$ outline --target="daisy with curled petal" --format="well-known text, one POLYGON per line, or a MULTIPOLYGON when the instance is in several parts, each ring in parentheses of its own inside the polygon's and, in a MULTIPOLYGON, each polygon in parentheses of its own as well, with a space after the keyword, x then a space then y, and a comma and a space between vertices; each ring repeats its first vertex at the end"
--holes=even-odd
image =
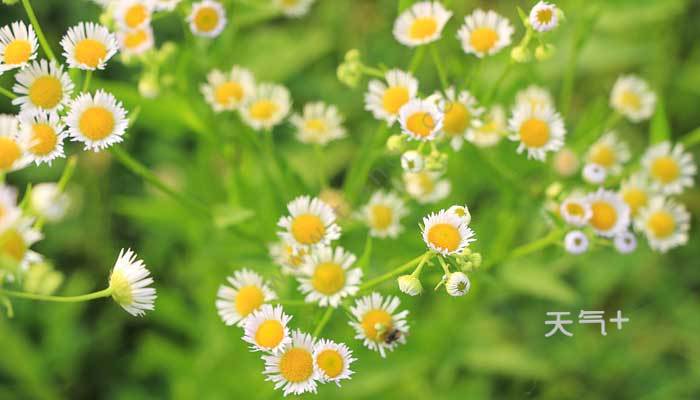
POLYGON ((444 27, 453 14, 448 10, 438 1, 423 1, 414 4, 399 15, 394 24, 393 30, 393 34, 397 41, 402 44, 411 47, 427 44, 435 41, 439 39, 442 33, 444 27))
POLYGON ((457 92, 453 86, 445 90, 444 96, 440 91, 433 96, 437 101, 438 109, 444 113, 442 131, 454 150, 459 150, 461 147, 465 138, 469 136, 472 130, 481 126, 481 122, 478 117, 483 113, 484 109, 478 105, 476 98, 468 91, 464 90, 457 92))
POLYGON ((578 230, 574 230, 567 233, 564 239, 564 246, 567 252, 571 254, 578 255, 584 253, 588 250, 589 246, 589 240, 587 236, 582 231, 578 230))
POLYGON ((0 173, 4 173, 23 168, 30 162, 26 154, 28 145, 24 138, 20 133, 18 117, 12 115, 0 114, 0 173))
POLYGON ((336 223, 336 216, 334 211, 328 204, 317 198, 312 198, 308 196, 300 196, 288 203, 287 208, 290 215, 280 218, 278 226, 284 230, 277 232, 281 239, 296 247, 308 248, 312 246, 328 246, 333 241, 340 237, 340 228, 336 223))
POLYGON ((271 257, 275 263, 282 267, 282 273, 289 275, 297 275, 301 273, 301 268, 305 256, 310 253, 307 249, 300 247, 296 247, 282 240, 276 242, 269 245, 269 252, 271 257))
POLYGON ((223 30, 227 23, 226 12, 224 7, 220 2, 211 0, 203 0, 192 5, 191 11, 187 19, 189 23, 191 32, 196 35, 212 38, 217 37, 223 30))
POLYGON ((23 141, 28 143, 27 154, 36 164, 46 163, 50 165, 54 159, 65 157, 63 146, 63 142, 67 136, 65 130, 65 126, 61 121, 58 115, 54 113, 39 112, 34 114, 20 114, 20 121, 21 133, 24 137, 23 141))
POLYGON ((519 141, 518 154, 526 150, 529 158, 533 158, 540 161, 544 161, 546 157, 546 152, 555 152, 563 147, 566 130, 561 116, 552 107, 539 107, 533 108, 525 103, 517 106, 513 111, 513 115, 509 121, 510 128, 513 133, 509 137, 510 140, 519 141))
POLYGON ((120 102, 111 94, 99 89, 93 96, 89 93, 81 93, 71 104, 70 109, 65 119, 68 128, 68 132, 72 140, 82 142, 85 150, 100 151, 122 141, 128 125, 127 113, 120 102))
POLYGON ((378 352, 383 359, 387 351, 391 351, 399 345, 406 342, 406 335, 409 329, 406 319, 409 312, 406 310, 395 313, 400 303, 399 297, 391 296, 384 297, 376 291, 368 295, 355 300, 355 304, 350 309, 354 319, 348 323, 357 331, 355 338, 363 341, 364 345, 371 350, 378 352), (386 340, 389 334, 398 338, 395 340, 386 340))
POLYGON ((298 18, 303 16, 307 14, 315 0, 274 0, 275 5, 285 16, 298 18))
POLYGON ((639 210, 647 205, 650 198, 653 197, 653 192, 650 187, 647 177, 639 173, 633 175, 621 183, 619 193, 625 203, 630 207, 631 215, 636 216, 639 210))
POLYGON ((626 143, 622 141, 617 137, 616 133, 611 131, 605 134, 595 143, 589 149, 586 156, 587 162, 596 164, 606 169, 607 172, 614 175, 618 175, 622 171, 622 167, 630 158, 630 153, 629 148, 626 143))
POLYGON ((491 10, 487 11, 476 9, 472 14, 465 17, 465 21, 458 31, 457 36, 461 43, 465 53, 469 54, 473 54, 480 58, 489 55, 493 55, 505 47, 511 44, 511 37, 514 31, 510 21, 491 10))
POLYGON ((545 32, 550 31, 556 28, 558 24, 558 8, 553 4, 542 1, 539 1, 531 10, 528 20, 533 29, 538 32, 545 32))
POLYGON ((119 27, 125 30, 132 30, 145 27, 149 25, 151 20, 151 16, 153 11, 153 3, 149 0, 122 0, 114 2, 115 6, 114 17, 119 27))
POLYGON ((449 179, 443 179, 442 173, 431 171, 421 171, 416 173, 405 172, 402 177, 405 185, 406 192, 420 204, 424 204, 435 203, 447 197, 451 190, 451 185, 449 179))
POLYGON ((9 70, 23 67, 29 62, 35 58, 38 45, 37 37, 32 26, 28 26, 19 20, 9 25, 6 25, 0 28, 0 75, 9 70))
POLYGON ((63 54, 71 68, 77 68, 85 70, 89 70, 104 69, 107 61, 116 54, 118 47, 118 42, 116 36, 105 27, 101 25, 90 22, 81 22, 77 26, 71 27, 63 37, 60 43, 63 49, 63 54))
POLYGON ((640 122, 649 119, 654 112, 656 105, 656 95, 650 88, 647 82, 636 76, 632 75, 626 75, 618 78, 613 87, 610 98, 610 104, 613 109, 624 116, 632 122, 640 122))
POLYGON ((16 74, 15 79, 17 80, 12 90, 19 96, 12 101, 12 104, 20 106, 21 112, 28 113, 40 111, 53 112, 61 111, 63 107, 69 104, 74 85, 70 78, 68 72, 63 70, 63 66, 42 59, 31 63, 25 68, 16 74))
POLYGON ((263 373, 268 376, 266 380, 275 383, 275 389, 282 388, 285 397, 290 394, 299 395, 308 392, 316 393, 319 379, 319 373, 315 366, 314 357, 315 339, 309 334, 297 330, 292 333, 291 342, 287 344, 277 352, 270 355, 262 356, 265 363, 265 369, 263 373))
POLYGON ((115 301, 130 314, 137 317, 145 315, 146 311, 154 309, 154 304, 156 297, 156 289, 150 286, 154 281, 142 260, 138 259, 136 254, 130 249, 125 250, 123 248, 120 252, 109 279, 109 287, 112 292, 112 296, 115 301))
POLYGON ((683 204, 677 202, 671 199, 666 199, 662 197, 656 197, 651 199, 648 205, 640 210, 638 215, 635 220, 635 226, 637 230, 645 234, 650 247, 654 250, 664 253, 673 248, 686 244, 688 240, 688 232, 690 228, 690 215, 683 204))
POLYGON ((446 256, 460 253, 463 249, 476 240, 474 237, 474 231, 465 224, 463 219, 454 214, 442 210, 437 213, 431 214, 423 218, 422 236, 424 241, 429 249, 435 252, 446 256))
POLYGON ((560 210, 560 214, 567 224, 579 227, 584 226, 588 223, 592 215, 590 204, 583 198, 573 195, 568 197, 561 203, 560 210))
POLYGON ((409 140, 428 141, 434 140, 442 128, 443 119, 443 115, 433 101, 429 100, 416 99, 411 100, 400 108, 399 115, 399 122, 403 133, 407 135, 409 140))
POLYGON ((290 331, 289 333, 288 324, 292 317, 284 313, 282 305, 273 306, 269 304, 264 304, 245 319, 243 340, 251 344, 251 351, 261 351, 271 353, 275 353, 286 345, 291 342, 290 331))
POLYGON ((330 340, 322 339, 316 343, 313 354, 315 368, 319 373, 319 380, 324 383, 329 382, 333 382, 340 387, 340 380, 349 379, 354 372, 349 368, 356 359, 352 357, 352 352, 347 345, 340 343, 336 343, 330 340))
POLYGON ((515 98, 515 107, 524 104, 526 104, 533 108, 544 107, 549 107, 554 108, 555 106, 552 95, 548 89, 533 84, 517 92, 515 98))
POLYGON ((351 268, 356 260, 356 256, 340 247, 333 249, 329 247, 320 247, 312 252, 309 256, 305 257, 304 262, 301 268, 302 273, 297 278, 300 283, 299 290, 306 295, 305 301, 310 303, 315 302, 322 307, 338 307, 342 299, 357 294, 363 271, 359 268, 351 268))
POLYGON ((255 130, 268 130, 281 123, 290 111, 292 102, 290 94, 287 88, 283 86, 269 83, 261 83, 255 89, 245 104, 240 110, 241 116, 245 122, 255 130))
POLYGON ((370 235, 374 237, 385 238, 396 238, 403 229, 401 225, 400 220, 408 214, 408 210, 403 200, 396 193, 379 190, 372 195, 368 203, 362 209, 360 213, 362 219, 366 222, 370 229, 370 235))
POLYGON ((126 55, 138 56, 154 48, 154 37, 152 28, 148 25, 143 27, 130 30, 121 31, 117 33, 117 38, 121 51, 126 55))
POLYGON ((234 64, 230 71, 224 72, 217 69, 210 71, 207 75, 207 83, 200 86, 200 90, 215 112, 220 112, 226 110, 236 110, 252 95, 255 90, 255 81, 253 75, 249 70, 234 64))
POLYGON ((686 151, 681 143, 674 145, 666 141, 648 148, 642 157, 641 163, 647 176, 649 177, 651 188, 666 195, 681 194, 685 189, 694 186, 694 177, 697 171, 692 155, 686 151))
POLYGON ((418 82, 410 72, 406 72, 398 69, 393 69, 386 72, 385 77, 386 83, 376 79, 369 81, 368 91, 365 95, 365 109, 371 112, 376 119, 387 121, 388 125, 393 125, 399 115, 400 109, 407 103, 416 96, 418 89, 418 82))
POLYGON ((507 136, 507 122, 505 112, 502 106, 498 105, 493 105, 481 118, 480 124, 467 131, 466 138, 469 142, 473 143, 475 146, 484 148, 493 146, 500 142, 503 137, 507 136))
POLYGON ((589 205, 591 210, 591 215, 589 224, 598 235, 606 237, 612 237, 621 232, 626 231, 630 222, 630 211, 629 207, 616 192, 614 192, 600 188, 597 192, 589 193, 586 197, 586 201, 589 205))
POLYGON ((299 141, 303 143, 325 145, 332 141, 345 137, 346 131, 342 125, 344 119, 335 106, 326 104, 322 102, 315 102, 305 104, 302 115, 298 114, 291 115, 290 122, 296 127, 296 136, 299 141))
POLYGON ((277 298, 276 294, 267 284, 260 275, 248 269, 244 269, 233 272, 234 274, 226 278, 230 286, 224 284, 219 287, 217 295, 216 306, 219 315, 224 323, 229 326, 232 325, 243 326, 245 322, 245 318, 258 309, 264 304, 277 298))

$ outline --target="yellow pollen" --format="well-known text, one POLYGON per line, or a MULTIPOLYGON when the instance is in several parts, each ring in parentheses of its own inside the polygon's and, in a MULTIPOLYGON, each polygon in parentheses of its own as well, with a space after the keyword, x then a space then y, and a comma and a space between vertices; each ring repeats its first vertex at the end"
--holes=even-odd
POLYGON ((438 223, 431 227, 427 235, 428 241, 436 247, 442 249, 449 251, 454 251, 458 249, 461 241, 461 236, 458 228, 450 224, 444 223, 438 223))
POLYGON ((250 106, 250 114, 253 119, 260 120, 267 120, 271 119, 278 109, 277 104, 269 100, 259 100, 250 106))
POLYGON ((22 39, 18 39, 13 41, 6 45, 3 56, 4 62, 9 65, 16 65, 24 63, 28 61, 31 55, 31 45, 29 41, 22 39))
POLYGON ((33 105, 49 110, 57 106, 63 98, 63 88, 59 79, 53 76, 47 75, 35 79, 30 86, 28 96, 33 105))
POLYGON ((390 226, 393 221, 393 212, 392 208, 385 205, 378 204, 371 207, 371 223, 374 228, 380 230, 385 230, 390 226))
POLYGON ((536 118, 531 118, 523 123, 520 128, 520 139, 527 147, 534 148, 539 148, 545 145, 549 139, 549 128, 546 122, 536 118))
POLYGON ((329 349, 328 349, 321 352, 318 356, 316 360, 319 367, 325 374, 329 378, 334 378, 340 375, 344 369, 344 360, 338 351, 329 349))
POLYGON ((322 220, 318 216, 311 214, 303 214, 294 218, 291 224, 291 232, 296 241, 302 244, 307 245, 314 244, 320 241, 323 237, 325 233, 325 227, 322 220))
POLYGON ((194 24, 197 30, 203 32, 211 32, 218 26, 219 22, 219 16, 217 12, 214 8, 208 7, 202 7, 197 13, 194 18, 194 24))
POLYGON ((406 128, 410 131, 416 135, 421 137, 425 137, 429 136, 435 127, 435 123, 432 117, 429 113, 425 112, 416 112, 408 117, 406 123, 406 128))
POLYGON ((252 285, 244 286, 239 289, 235 299, 235 307, 238 314, 243 318, 260 307, 264 301, 264 293, 259 287, 252 285))
POLYGON ((619 100, 620 104, 624 107, 630 108, 634 110, 639 110, 641 107, 641 100, 638 94, 629 90, 624 92, 620 95, 619 100))
POLYGON ((284 337, 284 328, 278 320, 266 320, 260 324, 255 335, 255 342, 261 347, 270 349, 274 348, 281 343, 284 337))
POLYGON ((386 112, 393 115, 397 114, 401 107, 408 102, 410 98, 409 91, 407 88, 400 86, 392 87, 386 89, 383 96, 382 101, 383 107, 386 112))
POLYGON ((26 254, 28 247, 21 234, 14 228, 6 231, 0 235, 0 248, 3 253, 17 262, 21 262, 26 254))
POLYGON ((618 218, 616 209, 609 203, 601 201, 597 201, 591 205, 592 215, 590 222, 593 227, 599 230, 604 231, 610 230, 616 223, 618 218))
POLYGON ((491 28, 485 27, 475 29, 471 34, 470 39, 471 46, 478 52, 481 53, 486 53, 494 47, 499 38, 499 36, 497 32, 491 28))
POLYGON ((58 138, 54 129, 50 125, 43 123, 40 123, 33 125, 32 130, 31 146, 30 150, 34 155, 45 156, 55 150, 58 138))
POLYGON ((393 326, 393 320, 391 315, 383 309, 375 309, 364 314, 361 323, 365 336, 369 339, 375 341, 382 341, 388 331, 392 330, 393 326), (376 329, 378 326, 382 328, 381 330, 376 329))
POLYGON ((631 212, 634 216, 638 210, 647 204, 647 194, 642 190, 638 188, 631 187, 624 189, 621 195, 626 204, 630 207, 631 212))
POLYGON ((432 17, 425 17, 421 18, 417 18, 413 23, 410 28, 409 36, 413 39, 418 40, 422 40, 427 39, 434 35, 437 31, 438 27, 437 21, 432 17))
POLYGON ((293 348, 282 354, 279 365, 280 373, 286 381, 294 383, 303 382, 309 379, 313 373, 313 359, 310 352, 302 348, 293 348))
POLYGON ((138 27, 145 22, 149 15, 147 8, 142 4, 136 4, 128 9, 125 14, 125 22, 128 27, 132 29, 138 27))
POLYGON ((16 141, 7 137, 0 137, 0 171, 6 171, 12 168, 16 161, 20 158, 21 154, 21 150, 19 146, 16 141))
POLYGON ((602 144, 597 145, 593 146, 589 155, 589 161, 604 167, 611 167, 615 164, 616 160, 616 155, 614 151, 608 145, 602 144))
POLYGON ((86 109, 79 118, 79 125, 81 133, 88 138, 92 140, 101 140, 109 136, 113 131, 115 124, 115 120, 113 114, 108 110, 100 106, 93 106, 86 109))
POLYGON ((471 118, 469 111, 462 103, 457 102, 453 102, 446 105, 447 112, 445 113, 444 120, 444 131, 450 136, 454 137, 462 134, 469 125, 471 118))
POLYGON ((659 238, 666 238, 674 233, 676 224, 673 215, 666 211, 661 210, 655 212, 648 218, 647 222, 647 226, 649 230, 651 230, 654 235, 659 238))
POLYGON ((107 48, 102 42, 92 39, 84 39, 75 44, 75 57, 78 62, 91 68, 95 68, 107 57, 107 48))
MULTIPOLYGON (((240 84, 236 82, 231 81, 222 84, 216 87, 214 96, 215 96, 216 101, 219 105, 226 106, 238 103, 243 97, 244 93, 243 88, 240 84)), ((268 115, 265 119, 269 118, 268 115)), ((269 113, 271 116, 272 112, 269 113)))
POLYGON ((542 24, 547 24, 551 21, 553 14, 552 10, 548 8, 544 8, 546 9, 542 9, 537 12, 536 17, 537 21, 542 24))
POLYGON ((124 37, 124 43, 125 47, 130 49, 134 49, 140 46, 148 40, 148 32, 144 29, 137 29, 126 33, 124 37))
POLYGON ((675 181, 679 177, 680 173, 680 169, 677 163, 674 159, 670 157, 664 156, 665 157, 660 157, 654 160, 651 165, 651 175, 656 179, 660 181, 665 184, 675 181))
POLYGON ((326 131, 327 130, 327 126, 324 120, 320 119, 310 119, 305 122, 305 125, 306 129, 317 133, 322 133, 326 131))
POLYGON ((332 295, 339 292, 344 287, 345 281, 345 272, 341 266, 333 262, 324 262, 317 265, 312 277, 311 282, 315 290, 325 295, 332 295))

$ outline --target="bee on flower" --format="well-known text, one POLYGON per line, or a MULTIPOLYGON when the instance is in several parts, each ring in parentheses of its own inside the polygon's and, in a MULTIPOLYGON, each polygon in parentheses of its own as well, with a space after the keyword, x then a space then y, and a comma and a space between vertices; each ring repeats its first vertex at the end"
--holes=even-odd
POLYGON ((301 269, 301 273, 297 278, 300 284, 299 289, 305 296, 305 301, 311 303, 316 302, 322 307, 329 307, 337 308, 343 298, 355 295, 359 289, 359 285, 363 274, 361 268, 351 268, 356 260, 356 256, 340 247, 333 248, 329 247, 320 247, 312 252, 309 256, 305 257, 301 269))
POLYGON ((313 356, 315 367, 319 374, 319 380, 324 383, 329 382, 333 382, 340 387, 340 381, 350 379, 353 372, 350 368, 351 364, 356 360, 348 346, 342 343, 336 343, 330 340, 324 339, 320 339, 315 346, 313 356))
POLYGON ((285 16, 295 18, 299 18, 307 14, 310 10, 315 0, 273 0, 274 4, 285 16))
POLYGON ((685 189, 694 186, 694 179, 697 169, 691 154, 686 152, 682 144, 677 144, 673 145, 667 141, 652 146, 648 148, 642 157, 641 163, 647 176, 649 177, 650 183, 652 189, 667 195, 681 194, 685 189))
POLYGON ((374 237, 383 238, 396 238, 403 229, 400 220, 408 214, 408 210, 404 202, 396 193, 379 190, 372 195, 368 203, 362 209, 360 213, 362 218, 370 229, 370 235, 374 237))
POLYGON ((382 358, 386 357, 386 352, 394 350, 400 344, 405 344, 409 327, 406 320, 409 311, 396 312, 401 300, 393 296, 384 297, 378 293, 374 292, 356 300, 354 305, 350 309, 354 319, 349 323, 356 331, 355 338, 363 341, 364 345, 371 350, 379 352, 382 358))
POLYGON ((465 21, 458 31, 457 36, 461 43, 463 49, 466 54, 473 54, 480 58, 489 55, 495 54, 505 47, 511 45, 511 39, 514 29, 509 20, 503 17, 491 10, 485 11, 478 9, 471 14, 465 17, 465 21))
POLYGON ((436 172, 423 170, 415 173, 406 172, 402 175, 406 191, 408 194, 421 204, 435 203, 447 197, 451 190, 451 185, 449 180, 443 178, 443 174, 436 172))
POLYGON ((201 85, 200 89, 206 100, 211 106, 215 112, 237 110, 252 96, 255 91, 255 81, 253 75, 249 70, 234 64, 229 72, 224 72, 217 69, 210 71, 207 75, 207 83, 201 85))
POLYGON ((688 234, 690 227, 690 215, 684 206, 671 199, 666 199, 662 197, 655 197, 649 200, 649 204, 640 210, 635 220, 635 226, 637 230, 645 234, 650 247, 654 250, 664 253, 673 248, 686 244, 688 240, 688 234))
POLYGON ((0 28, 0 75, 9 70, 23 67, 31 61, 35 59, 38 46, 37 38, 32 25, 27 26, 22 21, 16 21, 9 25, 6 25, 0 28))
POLYGON ((146 311, 155 309, 156 292, 155 288, 150 287, 154 281, 144 263, 132 250, 128 249, 125 251, 123 248, 120 252, 109 279, 109 287, 113 299, 125 310, 130 314, 137 317, 145 315, 146 311))
POLYGON ((288 89, 283 86, 269 83, 260 83, 254 90, 246 102, 240 110, 241 116, 246 123, 255 130, 268 130, 280 124, 288 114, 291 108, 291 97, 288 89))
POLYGON ((297 330, 292 333, 290 342, 285 344, 281 349, 274 353, 262 357, 265 362, 264 374, 268 376, 266 380, 275 383, 275 389, 282 389, 285 396, 292 394, 299 395, 308 392, 316 393, 321 374, 316 367, 314 352, 316 345, 315 339, 309 334, 297 330))
POLYGON ((509 122, 510 129, 513 133, 509 137, 510 140, 519 141, 518 154, 527 150, 528 158, 533 158, 540 161, 544 161, 546 157, 546 152, 556 152, 563 147, 566 131, 562 117, 551 107, 539 107, 533 108, 527 103, 517 105, 509 122))
POLYGON ((411 73, 396 69, 386 71, 385 77, 386 83, 375 79, 369 82, 368 92, 365 95, 365 109, 371 112, 376 119, 385 120, 390 126, 398 119, 400 109, 417 95, 418 87, 418 82, 411 73))
POLYGON ((502 106, 495 104, 486 113, 481 116, 480 123, 467 131, 466 135, 466 139, 477 147, 485 148, 495 146, 500 140, 508 135, 508 130, 506 116, 505 112, 502 106))
POLYGON ((226 12, 223 6, 220 2, 212 0, 203 0, 192 5, 191 11, 187 18, 189 23, 191 32, 195 35, 210 38, 217 37, 223 30, 227 23, 226 12))
POLYGON ((305 105, 302 114, 295 114, 291 116, 290 121, 296 128, 296 137, 301 143, 325 145, 332 141, 340 139, 346 136, 346 131, 343 125, 343 117, 335 106, 326 104, 322 102, 314 102, 305 105))
POLYGON ((16 82, 12 90, 19 96, 12 101, 13 105, 19 105, 22 114, 35 113, 40 111, 49 112, 58 112, 70 103, 71 96, 74 89, 74 85, 68 73, 63 70, 63 66, 42 59, 31 63, 15 75, 16 82))
POLYGON ((640 122, 649 119, 654 112, 656 105, 656 95, 650 88, 647 82, 636 76, 632 75, 626 75, 618 78, 613 87, 610 98, 610 104, 613 109, 633 122, 640 122))
POLYGON ((306 248, 322 246, 329 246, 332 241, 340 237, 341 229, 336 223, 336 215, 332 208, 326 203, 317 198, 312 198, 308 196, 300 196, 290 202, 287 206, 290 215, 282 217, 277 224, 283 230, 278 233, 279 237, 293 246, 298 247, 306 248))
POLYGON ((622 167, 630 158, 629 148, 625 142, 619 140, 615 132, 608 132, 589 148, 586 157, 587 162, 599 165, 605 169, 610 175, 617 175, 622 171, 622 167))
POLYGON ((278 298, 275 293, 263 279, 259 274, 247 269, 243 269, 235 272, 227 278, 229 285, 224 284, 219 287, 217 295, 216 306, 219 315, 224 323, 229 326, 234 325, 243 326, 247 317, 266 303, 278 298))
POLYGON ((453 14, 437 1, 423 1, 414 4, 399 15, 394 24, 393 30, 393 34, 397 41, 406 46, 413 47, 430 43, 439 39, 446 24, 453 14))
POLYGON ((465 139, 474 134, 473 130, 482 126, 481 122, 479 118, 484 111, 483 107, 479 107, 477 100, 470 92, 465 90, 458 92, 453 86, 445 90, 445 94, 438 92, 432 96, 437 100, 438 109, 444 113, 442 131, 454 150, 460 149, 465 139))
POLYGON ((99 89, 92 95, 88 93, 82 93, 72 102, 65 120, 68 127, 68 133, 73 141, 82 142, 85 150, 100 151, 123 141, 123 136, 129 124, 126 111, 118 100, 111 94, 99 89))
POLYGON ((470 243, 475 241, 474 232, 470 227, 466 219, 446 210, 441 210, 437 213, 431 214, 423 218, 422 229, 422 237, 427 247, 431 250, 444 256, 453 255, 458 254, 467 247, 470 243))
POLYGON ((544 1, 539 1, 531 10, 528 20, 533 29, 538 32, 545 32, 553 30, 558 26, 559 18, 559 11, 555 5, 544 1))
POLYGON ((443 120, 443 114, 439 111, 437 106, 434 102, 429 100, 413 99, 400 108, 399 115, 399 121, 402 131, 409 139, 421 141, 433 141, 442 128, 443 120))
POLYGON ((63 49, 63 54, 67 61, 69 67, 87 70, 93 70, 104 69, 108 60, 115 55, 118 49, 118 42, 116 36, 103 26, 92 22, 80 22, 77 26, 71 27, 63 37, 60 43, 63 49))

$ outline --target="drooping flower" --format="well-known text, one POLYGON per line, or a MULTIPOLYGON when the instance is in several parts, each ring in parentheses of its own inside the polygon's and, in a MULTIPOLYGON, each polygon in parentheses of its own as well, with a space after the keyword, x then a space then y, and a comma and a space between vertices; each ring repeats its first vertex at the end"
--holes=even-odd
POLYGON ((156 289, 151 287, 154 281, 142 260, 138 259, 136 254, 130 249, 125 250, 123 248, 120 252, 109 279, 109 287, 112 291, 112 296, 115 301, 130 314, 134 316, 143 316, 149 310, 153 310, 156 297, 156 289))

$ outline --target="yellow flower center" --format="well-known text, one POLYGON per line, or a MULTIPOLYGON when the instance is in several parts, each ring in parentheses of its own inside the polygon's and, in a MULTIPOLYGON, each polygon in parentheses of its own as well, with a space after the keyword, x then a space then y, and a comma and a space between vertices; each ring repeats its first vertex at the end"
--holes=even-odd
POLYGON ((324 120, 320 119, 310 119, 305 122, 305 126, 307 130, 317 133, 322 133, 326 131, 327 130, 327 126, 324 120))
POLYGON ((148 32, 144 29, 137 29, 132 31, 127 32, 124 37, 124 44, 126 48, 130 49, 134 49, 140 46, 148 40, 148 32))
POLYGON ((590 222, 593 227, 599 230, 604 231, 610 230, 617 223, 617 211, 611 204, 601 201, 596 201, 591 206, 592 216, 590 222))
POLYGON ((294 383, 303 382, 311 378, 313 371, 313 359, 311 354, 308 350, 301 348, 293 348, 282 354, 279 365, 280 373, 285 380, 294 383))
POLYGON ((32 48, 30 42, 27 40, 22 39, 18 39, 13 41, 6 45, 3 56, 4 62, 9 65, 15 65, 24 63, 28 61, 31 55, 32 48))
POLYGON ((132 290, 131 285, 126 277, 123 272, 119 271, 113 271, 110 277, 109 287, 112 289, 112 296, 115 301, 119 304, 124 305, 129 305, 133 303, 133 294, 132 290))
POLYGON ((435 188, 435 182, 429 174, 424 172, 420 172, 417 176, 418 185, 425 194, 432 193, 435 188))
POLYGON ((438 25, 436 20, 432 17, 425 17, 421 18, 417 18, 413 23, 410 28, 409 35, 412 39, 419 40, 427 39, 437 33, 438 25))
POLYGON ((291 232, 296 241, 305 245, 315 244, 322 239, 325 233, 325 226, 322 220, 318 216, 311 214, 303 214, 294 218, 291 225, 291 232))
POLYGON ((597 164, 604 167, 611 167, 615 164, 616 160, 616 155, 614 151, 610 146, 603 144, 599 144, 592 147, 589 157, 590 162, 597 164))
POLYGON ((219 16, 217 12, 214 8, 210 7, 204 7, 199 9, 194 18, 194 24, 197 30, 203 32, 211 32, 218 26, 219 22, 219 16))
POLYGON ((75 49, 75 57, 78 62, 91 68, 95 68, 107 57, 107 48, 104 43, 93 39, 83 39, 76 44, 75 49))
POLYGON ((6 137, 0 137, 0 171, 6 171, 12 168, 16 161, 20 158, 21 154, 21 150, 19 146, 16 141, 10 138, 6 137))
POLYGON ((633 109, 634 110, 639 110, 641 107, 641 100, 638 94, 629 90, 624 92, 620 95, 619 100, 620 104, 624 107, 633 109))
POLYGON ((680 169, 677 163, 673 158, 665 156, 666 157, 660 157, 653 161, 651 167, 651 172, 652 176, 663 183, 669 183, 675 181, 679 177, 680 173, 680 169))
POLYGON ((630 208, 632 215, 636 214, 638 210, 647 204, 647 194, 642 190, 638 188, 630 187, 623 190, 622 195, 623 200, 630 208))
POLYGON ((240 288, 237 293, 235 300, 235 307, 238 314, 243 318, 260 307, 264 301, 264 293, 260 288, 254 285, 248 285, 240 288))
POLYGON ((371 223, 374 228, 380 230, 386 229, 390 226, 393 221, 393 211, 391 207, 384 205, 378 204, 371 207, 371 223))
POLYGON ((520 128, 520 139, 527 147, 534 148, 539 148, 545 145, 549 139, 549 128, 546 122, 536 118, 531 118, 523 123, 520 128))
POLYGON ((481 53, 485 53, 492 49, 495 45, 499 38, 499 36, 497 32, 491 28, 485 27, 475 29, 471 34, 470 39, 471 46, 478 52, 481 53))
POLYGON ((586 213, 582 205, 577 203, 569 202, 566 206, 566 210, 569 215, 574 216, 582 216, 586 213))
POLYGON ((430 135, 433 130, 435 126, 435 122, 430 114, 426 112, 416 112, 408 117, 406 123, 406 128, 410 131, 416 135, 420 137, 426 137, 430 135))
POLYGON ((92 106, 84 111, 80 117, 79 122, 80 131, 83 135, 92 140, 101 140, 109 136, 113 131, 115 124, 115 120, 113 114, 108 110, 103 107, 97 106, 92 106))
POLYGON ((28 247, 21 234, 14 228, 6 231, 0 236, 0 248, 4 254, 8 256, 17 262, 21 262, 26 254, 28 247))
POLYGON ((457 102, 447 103, 446 107, 447 111, 444 116, 444 131, 450 136, 454 137, 462 134, 470 124, 471 116, 468 110, 462 103, 457 102))
POLYGON ((461 236, 458 228, 450 224, 444 223, 438 223, 431 227, 427 234, 428 241, 436 247, 440 249, 451 251, 457 250, 461 242, 461 236))
POLYGON ((647 227, 656 237, 661 238, 665 238, 669 236, 674 233, 676 224, 673 215, 666 211, 662 210, 654 212, 648 219, 647 222, 647 227))
POLYGON ((382 102, 384 110, 388 113, 393 115, 398 113, 401 107, 408 102, 410 98, 409 91, 407 88, 400 86, 392 87, 386 89, 383 96, 382 102))
POLYGON ((28 95, 31 102, 36 106, 46 109, 51 109, 57 106, 63 98, 63 88, 59 79, 53 76, 47 75, 35 79, 30 86, 28 95))
POLYGON ((272 118, 272 117, 278 109, 277 104, 269 100, 259 100, 250 106, 250 114, 253 119, 260 120, 268 120, 272 118))
POLYGON ((33 125, 32 130, 31 146, 30 150, 34 155, 45 156, 52 152, 56 147, 58 140, 55 130, 49 125, 44 123, 40 123, 33 125))
POLYGON ((149 15, 148 9, 142 4, 136 4, 127 10, 124 17, 126 25, 131 29, 136 28, 145 22, 149 15))
POLYGON ((325 374, 329 378, 334 378, 340 375, 344 369, 344 359, 338 351, 330 349, 328 349, 321 352, 317 357, 316 361, 318 366, 325 374))
POLYGON ((325 295, 332 295, 340 291, 344 287, 345 281, 345 272, 341 266, 333 262, 326 262, 318 264, 312 276, 311 283, 315 290, 325 295))
POLYGON ((536 17, 537 21, 541 24, 547 24, 551 22, 553 14, 552 10, 548 8, 545 8, 540 10, 536 13, 536 17))
POLYGON ((265 348, 272 349, 280 344, 284 337, 284 328, 278 320, 271 319, 273 320, 267 320, 261 323, 255 335, 255 340, 258 345, 265 348))
MULTIPOLYGON (((243 88, 240 84, 236 82, 231 81, 222 84, 216 87, 215 92, 215 98, 217 103, 223 106, 234 104, 238 102, 243 98, 244 92, 243 88)), ((273 113, 270 111, 268 116, 264 118, 268 118, 273 113)), ((271 103, 273 106, 275 105, 271 103)))
POLYGON ((386 333, 393 328, 393 320, 391 315, 387 311, 380 309, 374 309, 376 310, 371 310, 364 314, 361 323, 365 336, 369 339, 375 341, 382 341, 386 335, 386 333))

